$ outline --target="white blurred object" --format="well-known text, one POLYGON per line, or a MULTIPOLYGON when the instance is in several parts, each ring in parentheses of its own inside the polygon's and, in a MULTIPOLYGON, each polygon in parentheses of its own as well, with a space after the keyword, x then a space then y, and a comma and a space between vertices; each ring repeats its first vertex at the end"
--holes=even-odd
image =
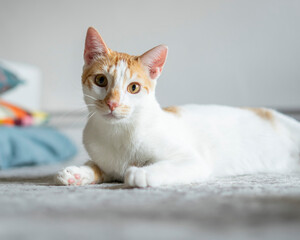
POLYGON ((19 78, 25 82, 16 86, 16 87, 1 95, 2 99, 25 108, 29 110, 40 110, 41 104, 41 87, 42 75, 40 70, 35 66, 23 63, 14 62, 0 59, 0 63, 9 70, 19 77, 19 78))

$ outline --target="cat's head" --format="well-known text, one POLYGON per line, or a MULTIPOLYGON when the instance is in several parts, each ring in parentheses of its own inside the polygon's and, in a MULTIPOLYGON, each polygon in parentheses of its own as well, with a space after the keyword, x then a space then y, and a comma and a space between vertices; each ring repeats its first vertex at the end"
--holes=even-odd
POLYGON ((132 114, 141 110, 147 103, 149 99, 153 99, 156 82, 162 71, 167 55, 167 47, 163 45, 155 47, 139 56, 134 56, 114 51, 108 48, 98 32, 93 28, 90 27, 87 32, 85 44, 84 57, 85 64, 83 69, 82 80, 84 99, 91 112, 95 112, 109 122, 117 122, 125 119, 129 119, 132 114))

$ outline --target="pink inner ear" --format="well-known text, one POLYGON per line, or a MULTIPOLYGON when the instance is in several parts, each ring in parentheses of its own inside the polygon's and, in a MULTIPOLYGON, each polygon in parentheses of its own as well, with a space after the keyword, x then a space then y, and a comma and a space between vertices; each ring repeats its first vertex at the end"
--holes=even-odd
POLYGON ((85 43, 84 58, 86 64, 90 64, 94 59, 97 56, 110 53, 105 43, 95 28, 90 27, 87 32, 85 43))
POLYGON ((150 76, 152 79, 156 79, 160 74, 162 70, 162 68, 157 68, 153 69, 150 69, 150 76))
POLYGON ((150 68, 150 77, 154 79, 158 77, 161 73, 167 56, 167 51, 163 51, 159 57, 158 59, 155 59, 151 67, 150 68))
POLYGON ((163 45, 160 45, 148 51, 141 56, 141 60, 143 64, 147 66, 149 70, 149 74, 152 79, 154 79, 158 78, 161 73, 166 60, 167 54, 167 47, 163 45))

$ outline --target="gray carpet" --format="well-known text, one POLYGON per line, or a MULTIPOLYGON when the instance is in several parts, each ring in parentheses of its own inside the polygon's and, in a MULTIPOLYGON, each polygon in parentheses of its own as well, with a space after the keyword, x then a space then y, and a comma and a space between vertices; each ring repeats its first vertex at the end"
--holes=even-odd
POLYGON ((50 167, 24 168, 0 173, 0 239, 136 239, 269 239, 299 239, 300 233, 300 175, 247 175, 214 179, 203 183, 173 187, 163 187, 156 189, 127 189, 121 184, 108 184, 78 187, 55 186, 52 181, 52 174, 57 170, 58 166, 48 166, 50 167))
MULTIPOLYGON (((183 186, 140 189, 129 189, 120 184, 108 184, 78 187, 55 186, 52 179, 55 172, 64 166, 83 162, 88 158, 82 150, 78 157, 70 163, 65 163, 61 165, 22 168, 5 171, 0 171, 0 240, 12 239, 33 240, 49 239, 53 240, 66 239, 161 239, 233 239, 300 239, 300 175, 261 174, 219 178, 198 184, 184 185, 183 186)), ((61 129, 80 145, 81 126, 76 128, 60 125, 61 129)))

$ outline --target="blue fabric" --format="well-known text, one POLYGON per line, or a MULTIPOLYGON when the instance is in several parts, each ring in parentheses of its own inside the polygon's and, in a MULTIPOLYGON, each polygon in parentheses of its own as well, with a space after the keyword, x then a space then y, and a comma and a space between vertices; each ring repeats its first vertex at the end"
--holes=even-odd
POLYGON ((0 64, 0 94, 10 89, 15 87, 17 85, 23 82, 23 81, 18 78, 15 74, 6 69, 2 66, 0 64))
POLYGON ((73 143, 66 137, 53 128, 47 127, 28 127, 24 128, 16 127, 4 127, 0 127, 0 169, 7 169, 12 167, 34 165, 47 164, 66 160, 74 156, 77 150, 73 143))

